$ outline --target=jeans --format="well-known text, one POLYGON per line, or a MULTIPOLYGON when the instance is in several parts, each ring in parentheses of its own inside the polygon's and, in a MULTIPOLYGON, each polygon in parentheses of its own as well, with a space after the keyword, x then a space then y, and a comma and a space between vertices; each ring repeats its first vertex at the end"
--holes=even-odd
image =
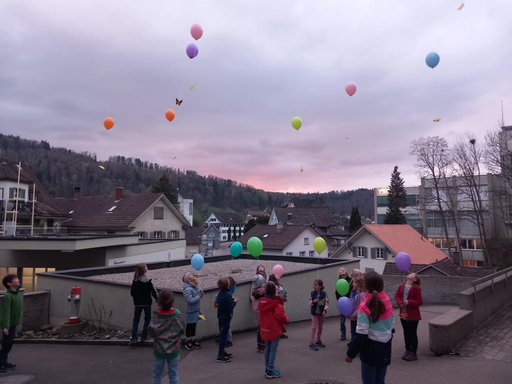
POLYGON ((404 331, 404 337, 406 350, 415 353, 417 352, 418 344, 417 329, 419 321, 417 320, 407 320, 401 319, 402 326, 404 331))
POLYGON ((312 325, 310 339, 310 344, 313 344, 317 342, 317 341, 321 341, 322 331, 323 329, 323 325, 325 317, 320 315, 313 315, 312 318, 312 325))
POLYGON ((378 367, 361 362, 362 384, 385 384, 385 379, 387 368, 387 366, 382 366, 378 367))
POLYGON ((141 338, 147 338, 148 334, 148 327, 150 323, 151 319, 151 304, 146 306, 135 306, 133 323, 132 330, 132 340, 137 340, 138 329, 141 315, 143 310, 145 315, 144 318, 144 322, 142 334, 141 338))
POLYGON ((8 362, 8 355, 11 350, 14 343, 14 339, 16 331, 16 327, 14 326, 15 327, 10 327, 8 331, 8 335, 3 334, 2 345, 0 353, 0 368, 4 367, 8 362))
POLYGON ((171 384, 179 384, 178 369, 180 359, 179 354, 177 357, 170 359, 161 359, 154 356, 154 370, 153 375, 152 384, 160 384, 161 382, 162 376, 164 372, 165 364, 167 361, 169 382, 171 384))
POLYGON ((227 337, 227 341, 232 342, 232 332, 230 328, 228 331, 227 337))
POLYGON ((218 319, 220 333, 219 337, 219 341, 218 358, 222 358, 224 356, 225 352, 225 344, 227 340, 227 336, 230 328, 230 319, 218 319))
POLYGON ((340 315, 340 328, 341 334, 342 336, 346 336, 346 317, 342 315, 340 315))
POLYGON ((275 360, 280 339, 279 337, 275 339, 270 341, 266 341, 265 354, 265 366, 266 372, 272 372, 275 368, 275 360))

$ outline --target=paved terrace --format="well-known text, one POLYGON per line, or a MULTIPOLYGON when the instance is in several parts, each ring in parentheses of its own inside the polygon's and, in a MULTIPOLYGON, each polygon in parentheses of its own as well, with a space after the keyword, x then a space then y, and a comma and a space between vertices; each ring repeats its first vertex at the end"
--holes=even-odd
MULTIPOLYGON (((8 376, 0 376, 0 383, 22 383, 14 376, 33 375, 32 383, 49 384, 62 383, 85 384, 95 383, 124 384, 152 382, 152 359, 151 348, 107 346, 38 345, 19 344, 14 346, 10 359, 20 367, 8 376)), ((451 383, 478 384, 492 384, 511 383, 512 363, 501 360, 489 360, 477 356, 473 357, 451 356, 435 357, 430 353, 428 343, 428 321, 433 318, 453 308, 449 306, 424 306, 422 310, 423 321, 420 322, 419 331, 420 344, 418 362, 406 362, 400 359, 403 352, 403 336, 400 324, 396 324, 392 363, 388 370, 386 383, 445 384, 451 383)), ((360 383, 360 363, 357 358, 351 365, 344 362, 346 343, 339 340, 339 318, 328 318, 325 323, 323 340, 327 349, 316 352, 308 350, 310 322, 295 323, 288 326, 289 339, 280 341, 276 366, 283 372, 278 382, 283 383, 330 382, 350 384, 360 383)), ((212 341, 202 342, 203 349, 190 352, 183 351, 180 367, 180 383, 242 383, 246 384, 267 382, 264 376, 263 356, 255 353, 255 332, 246 332, 234 335, 234 345, 230 350, 234 355, 233 362, 226 364, 215 363, 217 345, 212 341)), ((169 383, 165 376, 161 383, 169 383)))

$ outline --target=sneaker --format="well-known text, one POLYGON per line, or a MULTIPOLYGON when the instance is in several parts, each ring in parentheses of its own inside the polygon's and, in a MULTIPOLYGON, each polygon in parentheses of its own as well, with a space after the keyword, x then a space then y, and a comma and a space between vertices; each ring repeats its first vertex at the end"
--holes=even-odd
POLYGON ((190 351, 194 349, 194 347, 191 341, 187 341, 185 344, 185 348, 190 351))
POLYGON ((224 356, 229 359, 231 359, 233 356, 233 354, 231 353, 224 352, 224 356))
POLYGON ((325 344, 323 344, 320 340, 315 343, 317 347, 324 348, 325 348, 325 344))
POLYGON ((288 335, 283 333, 281 336, 282 339, 287 339, 290 337, 288 335))
POLYGON ((17 366, 17 364, 13 363, 7 363, 5 366, 6 369, 12 370, 16 368, 17 366))
POLYGON ((310 344, 309 347, 309 349, 314 351, 318 351, 318 346, 315 344, 310 344))
POLYGON ((341 335, 340 338, 341 341, 345 341, 346 339, 346 335, 341 335))
POLYGON ((409 361, 413 361, 417 360, 417 357, 415 357, 416 354, 412 352, 409 352, 407 356, 405 356, 404 360, 409 361))
POLYGON ((233 346, 233 343, 231 341, 227 341, 225 344, 225 348, 228 348, 233 346))
POLYGON ((226 357, 227 356, 223 356, 221 357, 217 357, 216 361, 218 362, 216 363, 227 363, 231 362, 231 359, 226 357))
POLYGON ((412 352, 411 351, 412 361, 416 361, 418 360, 417 355, 416 353, 412 352))
POLYGON ((201 347, 199 343, 198 344, 197 340, 193 340, 191 344, 192 344, 194 350, 195 349, 201 349, 201 347))
POLYGON ((137 340, 133 340, 133 339, 129 341, 128 346, 132 346, 137 344, 137 340))
POLYGON ((274 370, 272 371, 268 371, 265 373, 265 377, 268 379, 279 378, 281 377, 280 371, 278 370, 274 370))
POLYGON ((141 343, 145 343, 146 342, 148 338, 146 337, 141 337, 140 341, 141 343))
POLYGON ((406 350, 401 358, 401 359, 406 360, 408 356, 410 353, 411 352, 406 350))

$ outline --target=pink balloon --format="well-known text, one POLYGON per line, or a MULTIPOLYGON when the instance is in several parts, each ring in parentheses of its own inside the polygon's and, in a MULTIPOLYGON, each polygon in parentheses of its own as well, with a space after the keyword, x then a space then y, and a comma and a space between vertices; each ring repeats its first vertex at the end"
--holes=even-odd
POLYGON ((191 28, 191 34, 194 39, 197 40, 201 38, 203 34, 203 30, 201 26, 197 24, 193 24, 191 28))
POLYGON ((274 266, 271 272, 279 278, 283 275, 284 271, 284 268, 280 265, 278 264, 274 266))
POLYGON ((349 96, 353 96, 356 92, 357 88, 356 84, 353 82, 349 82, 348 84, 347 82, 346 89, 345 87, 346 92, 349 96))

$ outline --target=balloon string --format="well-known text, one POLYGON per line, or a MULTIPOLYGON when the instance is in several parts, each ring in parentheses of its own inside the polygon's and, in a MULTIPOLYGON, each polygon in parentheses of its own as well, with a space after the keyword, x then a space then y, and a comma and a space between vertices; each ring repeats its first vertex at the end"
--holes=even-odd
POLYGON ((434 89, 434 118, 439 118, 438 113, 438 102, 437 98, 438 94, 437 91, 436 78, 434 68, 432 68, 433 77, 434 89))

